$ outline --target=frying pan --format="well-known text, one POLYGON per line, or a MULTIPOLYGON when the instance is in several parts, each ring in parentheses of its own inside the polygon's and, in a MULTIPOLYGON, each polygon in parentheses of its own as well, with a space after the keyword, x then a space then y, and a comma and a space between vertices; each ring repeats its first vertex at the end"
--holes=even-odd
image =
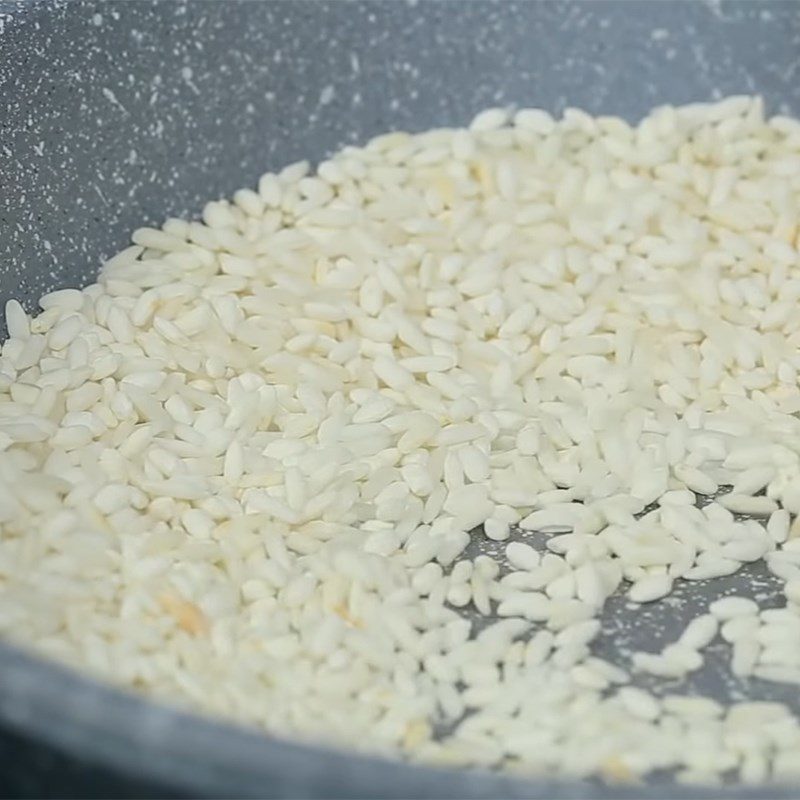
MULTIPOLYGON (((635 120, 655 105, 709 99, 735 93, 761 93, 771 112, 800 114, 800 7, 793 3, 706 3, 320 2, 11 2, 0 0, 0 302, 16 296, 32 311, 40 294, 58 287, 83 285, 92 280, 102 260, 126 245, 130 230, 174 215, 197 214, 203 203, 255 182, 260 174, 305 156, 317 160, 338 147, 390 129, 416 130, 465 123, 477 110, 494 105, 533 105, 558 113, 568 105, 635 120)), ((100 684, 0 642, 0 795, 356 797, 794 797, 799 791, 790 787, 729 787, 722 791, 669 786, 666 776, 639 787, 609 787, 592 782, 530 780, 480 771, 433 769, 300 744, 178 712, 100 684)), ((770 596, 775 587, 758 567, 711 586, 682 586, 670 608, 634 612, 619 598, 606 615, 605 656, 613 657, 631 647, 651 648, 669 638, 723 586, 770 596)), ((684 689, 727 699, 744 690, 725 676, 723 656, 710 652, 709 666, 684 689)), ((746 690, 753 696, 793 701, 792 693, 759 687, 746 690)))

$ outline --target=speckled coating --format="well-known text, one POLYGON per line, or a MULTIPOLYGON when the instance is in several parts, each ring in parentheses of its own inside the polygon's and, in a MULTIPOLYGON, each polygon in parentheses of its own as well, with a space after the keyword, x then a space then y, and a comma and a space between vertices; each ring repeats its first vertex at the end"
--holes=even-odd
MULTIPOLYGON (((31 309, 43 291, 90 282, 103 259, 126 245, 131 229, 172 215, 197 214, 203 202, 255 183, 261 173, 306 156, 316 161, 340 145, 391 129, 417 130, 466 122, 478 109, 497 104, 535 105, 557 112, 569 105, 635 119, 655 105, 708 99, 734 93, 762 93, 771 111, 800 113, 800 5, 793 3, 585 3, 385 2, 330 3, 146 2, 0 2, 0 303, 17 296, 31 309)), ((796 789, 725 789, 725 794, 651 786, 627 789, 563 782, 531 782, 483 773, 439 771, 299 746, 179 714, 105 688, 0 644, 0 722, 86 760, 190 795, 294 797, 663 797, 795 797, 796 789)), ((722 591, 745 590, 769 604, 776 585, 759 568, 749 568, 711 586, 685 584, 663 604, 635 610, 619 597, 608 611, 602 654, 616 660, 639 648, 654 650, 675 637, 686 620, 722 591)), ((725 698, 740 698, 745 687, 726 678, 725 660, 712 646, 708 668, 691 677, 691 689, 725 698)), ((797 693, 754 683, 748 693, 784 699, 797 693)))

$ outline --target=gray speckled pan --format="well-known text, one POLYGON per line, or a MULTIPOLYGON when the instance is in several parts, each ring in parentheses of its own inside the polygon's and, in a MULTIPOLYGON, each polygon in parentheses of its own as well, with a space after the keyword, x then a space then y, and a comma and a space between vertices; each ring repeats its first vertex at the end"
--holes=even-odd
MULTIPOLYGON (((541 106, 556 112, 569 105, 635 119, 653 106, 745 92, 763 93, 770 111, 800 112, 800 3, 593 3, 373 2, 347 3, 129 2, 0 2, 0 301, 17 296, 31 309, 43 291, 90 282, 103 258, 124 247, 131 229, 173 215, 196 213, 205 201, 254 183, 261 173, 302 157, 317 159, 341 145, 390 129, 419 129, 466 122, 477 109, 503 103, 541 106)), ((704 796, 793 797, 799 789, 728 789, 718 793, 671 788, 664 782, 629 788, 562 782, 537 782, 479 772, 434 770, 297 745, 180 714, 104 687, 0 644, 0 776, 21 793, 75 795, 74 763, 98 778, 90 790, 97 796, 141 793, 142 779, 154 794, 289 797, 611 797, 704 796), (39 782, 46 758, 64 767, 48 790, 39 782), (9 764, 10 741, 20 735, 28 744, 16 764, 9 764), (28 783, 13 778, 25 771, 28 783)), ((621 597, 610 605, 601 652, 622 662, 630 648, 655 649, 708 600, 736 586, 769 602, 775 586, 756 569, 710 585, 685 585, 665 604, 633 612, 621 597)), ((705 670, 692 679, 688 689, 728 700, 747 695, 792 701, 795 693, 727 678, 725 653, 712 650, 705 670)))

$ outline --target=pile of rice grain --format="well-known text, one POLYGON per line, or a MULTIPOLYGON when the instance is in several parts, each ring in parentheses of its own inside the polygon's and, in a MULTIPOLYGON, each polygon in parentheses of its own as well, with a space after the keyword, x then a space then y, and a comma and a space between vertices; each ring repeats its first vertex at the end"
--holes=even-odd
POLYGON ((734 96, 719 103, 659 108, 638 125, 568 109, 559 121, 541 110, 483 111, 468 129, 388 134, 321 163, 315 176, 300 162, 204 209, 203 223, 174 220, 134 232, 134 245, 106 263, 96 285, 46 294, 32 319, 10 300, 0 366, 0 634, 50 656, 152 695, 284 733, 377 749, 430 762, 500 766, 530 773, 631 778, 670 768, 684 781, 789 779, 800 774, 800 725, 789 709, 776 703, 733 703, 635 688, 637 672, 675 680, 703 665, 703 649, 718 636, 730 644, 731 669, 737 676, 800 684, 800 349, 800 122, 784 117, 764 119, 759 99, 734 96), (785 584, 785 608, 763 609, 743 596, 716 600, 673 644, 615 665, 591 655, 605 600, 618 591, 643 604, 668 595, 675 581, 715 578, 761 558, 785 584), (507 544, 503 561, 463 552, 483 536, 507 544))

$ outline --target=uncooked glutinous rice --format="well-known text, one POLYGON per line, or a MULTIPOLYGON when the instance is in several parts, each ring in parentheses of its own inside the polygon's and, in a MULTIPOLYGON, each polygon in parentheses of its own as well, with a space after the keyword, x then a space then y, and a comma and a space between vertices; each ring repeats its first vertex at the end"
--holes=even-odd
POLYGON ((312 171, 299 162, 203 209, 202 222, 177 220, 133 233, 133 245, 105 264, 95 285, 46 294, 35 317, 10 300, 0 366, 0 633, 41 653, 161 699, 293 736, 350 744, 427 762, 497 767, 533 774, 637 779, 662 770, 685 782, 796 780, 800 763, 800 723, 786 705, 754 701, 729 703, 680 692, 680 679, 703 667, 705 647, 722 648, 743 691, 767 681, 800 684, 800 230, 800 123, 786 117, 764 118, 759 98, 731 97, 717 103, 658 108, 638 125, 568 109, 559 120, 540 110, 485 110, 468 129, 386 134, 361 147, 347 147, 312 171), (613 664, 597 656, 604 603, 617 592, 629 603, 655 603, 684 582, 722 578, 759 559, 786 588, 778 608, 708 589, 710 606, 644 652, 620 653, 613 664))

